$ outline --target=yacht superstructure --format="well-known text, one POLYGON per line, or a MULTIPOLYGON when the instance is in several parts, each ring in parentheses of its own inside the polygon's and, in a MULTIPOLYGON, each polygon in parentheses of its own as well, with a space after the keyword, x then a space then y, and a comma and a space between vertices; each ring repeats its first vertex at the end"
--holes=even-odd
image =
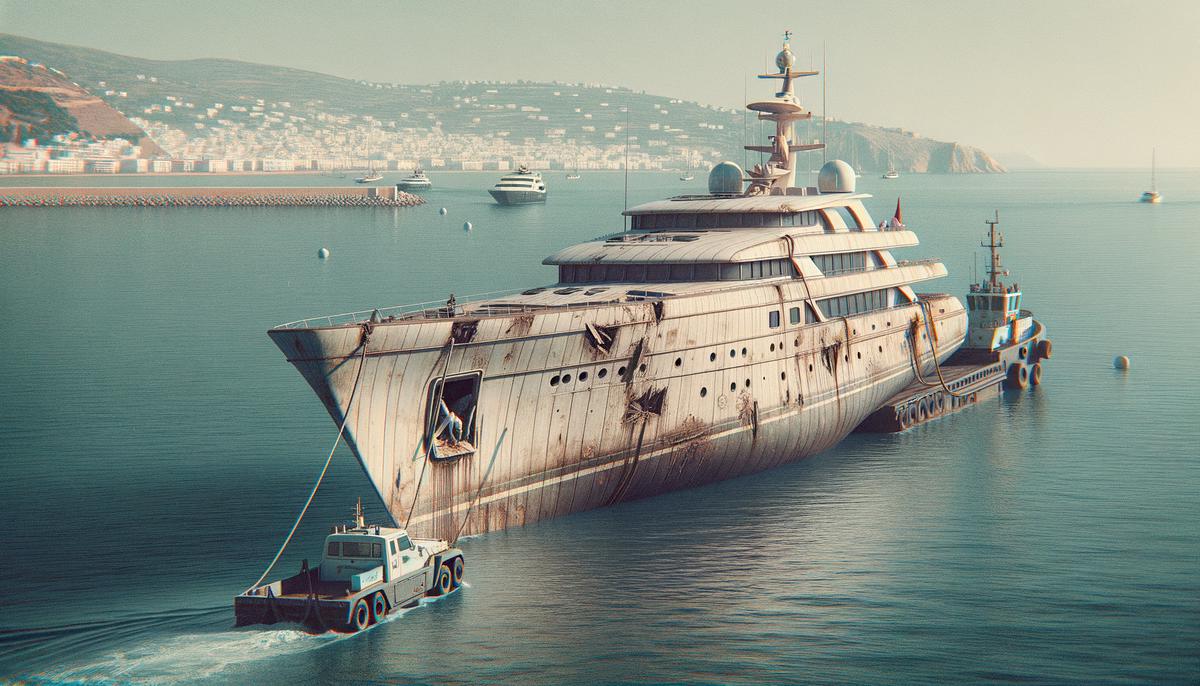
POLYGON ((558 269, 558 282, 498 297, 372 310, 281 325, 268 333, 323 401, 397 523, 421 536, 485 532, 755 472, 813 455, 836 444, 876 408, 960 347, 967 333, 967 315, 958 298, 943 294, 917 295, 912 286, 947 274, 937 260, 897 261, 891 251, 918 245, 916 234, 901 224, 876 226, 855 189, 855 173, 845 162, 831 161, 821 168, 817 187, 795 187, 795 153, 824 147, 795 141, 792 124, 812 116, 794 97, 793 81, 817 73, 797 71, 786 38, 774 72, 760 77, 782 81, 774 97, 747 106, 777 127, 767 146, 746 146, 771 157, 746 173, 728 161, 711 170, 707 194, 676 197, 629 208, 631 229, 562 249, 544 260, 558 269))
POLYGON ((545 184, 540 174, 532 171, 526 165, 520 165, 515 173, 503 176, 497 184, 489 192, 498 204, 505 205, 512 205, 545 202, 547 191, 545 184))

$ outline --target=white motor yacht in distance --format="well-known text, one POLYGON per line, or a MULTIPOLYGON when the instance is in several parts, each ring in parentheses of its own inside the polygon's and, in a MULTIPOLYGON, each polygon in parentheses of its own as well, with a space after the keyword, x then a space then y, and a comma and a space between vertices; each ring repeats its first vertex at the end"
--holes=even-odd
POLYGON ((503 176, 497 184, 489 192, 498 204, 505 205, 513 205, 546 202, 547 190, 540 173, 531 171, 526 165, 521 164, 515 173, 503 176))
POLYGON ((424 190, 432 189, 432 182, 421 168, 417 167, 413 171, 411 175, 403 179, 396 184, 396 188, 403 191, 424 190))
MULTIPOLYGON (((893 252, 919 245, 915 231, 898 224, 879 227, 870 215, 850 165, 834 159, 821 167, 816 186, 796 186, 797 153, 824 147, 796 140, 793 125, 812 116, 795 98, 793 82, 817 72, 797 70, 787 43, 776 59, 777 71, 760 77, 782 81, 773 96, 747 105, 776 128, 767 144, 748 148, 770 158, 748 171, 726 161, 711 169, 706 191, 629 207, 630 229, 563 248, 543 261, 558 270, 554 282, 508 293, 376 309, 280 324, 268 334, 322 401, 388 510, 413 536, 448 538, 494 531, 769 469, 829 449, 913 380, 934 378, 935 366, 959 349, 967 334, 967 311, 955 295, 914 291, 922 282, 946 276, 946 267, 935 259, 900 259, 893 252)), ((537 175, 525 172, 500 185, 526 186, 498 191, 529 193, 537 175)), ((459 257, 446 271, 465 268, 459 257)))
POLYGON ((531 171, 523 163, 514 173, 500 176, 500 182, 489 191, 499 204, 506 205, 526 205, 530 203, 546 203, 546 182, 541 180, 541 174, 531 171))

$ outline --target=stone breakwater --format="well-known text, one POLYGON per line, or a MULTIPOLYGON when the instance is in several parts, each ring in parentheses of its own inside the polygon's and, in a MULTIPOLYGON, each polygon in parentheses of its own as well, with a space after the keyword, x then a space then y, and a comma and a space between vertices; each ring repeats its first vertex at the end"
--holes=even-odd
POLYGON ((0 188, 0 207, 281 207, 408 207, 423 204, 424 200, 418 195, 402 192, 393 187, 338 188, 334 187, 207 187, 104 188, 29 187, 0 188))

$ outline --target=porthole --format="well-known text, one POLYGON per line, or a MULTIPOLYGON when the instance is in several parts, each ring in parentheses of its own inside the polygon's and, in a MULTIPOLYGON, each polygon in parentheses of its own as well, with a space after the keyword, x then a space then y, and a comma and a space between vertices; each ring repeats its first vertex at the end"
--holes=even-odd
POLYGON ((700 397, 704 398, 707 394, 707 389, 703 386, 700 390, 700 397))
POLYGON ((744 383, 745 387, 748 388, 750 387, 751 383, 750 379, 746 379, 744 383))
POLYGON ((562 376, 562 383, 565 384, 570 383, 571 379, 571 375, 570 374, 566 374, 562 376))
POLYGON ((774 352, 776 347, 774 343, 771 343, 769 349, 770 352, 774 352))
POLYGON ((578 375, 578 382, 582 382, 586 381, 589 375, 587 371, 581 371, 578 375))
POLYGON ((808 370, 809 372, 813 372, 814 369, 812 364, 809 364, 808 366, 808 370))
POLYGON ((856 352, 856 355, 857 359, 861 359, 862 357, 861 352, 856 352))
POLYGON ((676 367, 681 367, 682 363, 682 359, 680 358, 676 358, 675 363, 674 363, 676 367))
POLYGON ((645 373, 646 369, 646 365, 647 364, 643 363, 639 365, 639 372, 645 373))
POLYGON ((780 375, 780 379, 782 380, 786 380, 786 372, 781 372, 780 375))
POLYGON ((796 347, 798 348, 800 342, 799 338, 798 338, 794 340, 794 347, 796 347))
POLYGON ((599 378, 604 379, 607 375, 607 368, 600 368, 597 373, 599 378))
POLYGON ((557 375, 551 377, 550 382, 551 387, 556 386, 560 383, 561 378, 557 375))
POLYGON ((626 367, 623 366, 619 368, 617 372, 618 376, 624 377, 626 375, 626 371, 627 371, 626 367))
POLYGON ((743 357, 747 356, 748 352, 747 348, 743 347, 741 350, 741 354, 743 357))
POLYGON ((871 327, 872 330, 874 330, 876 329, 876 325, 874 324, 872 324, 871 327))
POLYGON ((844 355, 844 361, 848 362, 849 361, 849 357, 848 354, 846 355, 844 355))
POLYGON ((736 392, 737 386, 736 387, 736 382, 732 382, 730 385, 730 391, 732 392, 736 392))
POLYGON ((731 349, 729 354, 730 354, 731 359, 732 358, 736 357, 736 350, 732 349, 731 349))
POLYGON ((879 347, 878 345, 878 350, 881 354, 883 351, 883 349, 881 345, 879 347))
POLYGON ((711 362, 715 362, 716 358, 716 353, 712 352, 709 357, 710 361, 711 362))

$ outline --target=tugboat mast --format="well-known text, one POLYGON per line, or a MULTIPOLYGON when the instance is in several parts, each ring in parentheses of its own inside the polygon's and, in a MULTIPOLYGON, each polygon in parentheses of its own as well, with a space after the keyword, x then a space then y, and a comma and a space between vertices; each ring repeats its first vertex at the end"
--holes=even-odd
POLYGON ((990 249, 991 261, 988 271, 989 281, 988 285, 992 291, 1000 291, 1003 286, 998 277, 1010 275, 1008 271, 1004 269, 1000 261, 999 248, 1003 247, 1003 235, 996 229, 999 223, 998 210, 996 210, 994 220, 984 220, 989 226, 989 241, 980 245, 990 249))

